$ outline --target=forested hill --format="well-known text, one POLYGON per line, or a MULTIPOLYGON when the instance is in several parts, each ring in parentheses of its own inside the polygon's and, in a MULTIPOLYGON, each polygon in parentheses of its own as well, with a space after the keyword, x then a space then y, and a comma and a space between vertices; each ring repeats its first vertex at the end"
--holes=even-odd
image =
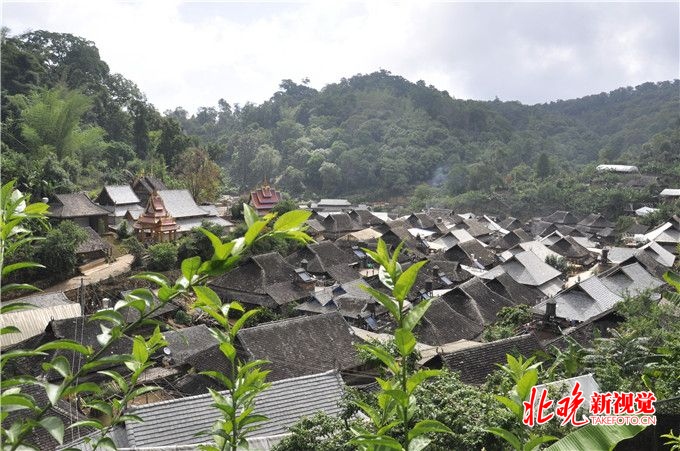
MULTIPOLYGON (((186 161, 208 157, 224 169, 226 190, 243 193, 266 177, 295 197, 353 196, 361 200, 381 200, 412 194, 417 185, 416 199, 450 206, 473 204, 494 198, 509 208, 547 207, 562 201, 557 194, 538 199, 538 195, 559 181, 588 177, 591 162, 637 164, 650 173, 670 177, 680 177, 679 98, 680 80, 649 83, 576 99, 529 106, 517 102, 460 100, 421 81, 414 83, 385 71, 351 77, 318 90, 286 79, 267 102, 239 105, 220 100, 217 107, 205 107, 192 114, 181 108, 159 114, 134 84, 118 74, 111 74, 92 42, 69 35, 38 31, 14 37, 2 37, 3 177, 17 177, 40 195, 81 188, 93 189, 104 183, 122 183, 135 174, 153 172, 174 187, 187 183, 186 161)), ((600 206, 585 204, 573 208, 583 210, 600 206)))

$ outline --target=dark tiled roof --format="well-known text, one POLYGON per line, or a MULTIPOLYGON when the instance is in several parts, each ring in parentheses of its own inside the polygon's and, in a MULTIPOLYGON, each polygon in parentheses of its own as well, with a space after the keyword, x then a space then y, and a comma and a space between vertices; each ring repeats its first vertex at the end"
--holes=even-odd
POLYGON ((513 302, 487 287, 480 278, 476 277, 457 287, 454 291, 458 290, 466 295, 474 304, 475 309, 485 324, 493 323, 499 310, 504 307, 514 306, 513 302))
POLYGON ((332 279, 339 283, 344 283, 349 282, 356 279, 360 277, 359 272, 354 268, 347 265, 341 264, 327 268, 327 272, 332 279))
POLYGON ((621 263, 626 264, 632 263, 636 261, 642 265, 649 273, 660 280, 662 279, 664 274, 668 271, 668 267, 658 262, 651 253, 641 250, 643 251, 637 251, 633 256, 626 260, 621 263))
POLYGON ((461 381, 471 384, 483 384, 487 376, 498 369, 497 364, 504 364, 506 360, 506 354, 520 354, 527 358, 537 351, 542 350, 541 344, 534 334, 527 334, 480 345, 442 355, 445 365, 452 371, 460 372, 461 381))
POLYGON ((410 226, 423 229, 431 229, 435 228, 435 220, 426 213, 422 212, 417 213, 412 213, 406 220, 410 226))
POLYGON ((487 286, 494 291, 511 300, 517 304, 524 304, 533 306, 545 296, 541 291, 534 287, 520 284, 513 279, 513 278, 503 271, 502 274, 487 282, 487 286))
POLYGON ((554 231, 558 230, 557 226, 553 223, 540 220, 535 220, 531 222, 530 229, 531 235, 535 237, 540 236, 546 236, 554 231))
MULTIPOLYGON (((42 344, 59 339, 70 339, 87 346, 92 346, 95 351, 101 348, 96 336, 102 333, 101 325, 107 325, 100 321, 89 321, 88 317, 81 316, 72 318, 54 320, 49 323, 44 333, 18 345, 25 348, 26 343, 30 342, 30 346, 36 347, 42 344)), ((21 373, 37 376, 43 373, 40 366, 44 362, 49 362, 59 355, 63 355, 72 365, 72 371, 76 373, 85 363, 85 359, 81 354, 67 350, 46 350, 47 355, 26 357, 16 359, 16 370, 21 373)), ((102 356, 107 356, 117 354, 129 354, 132 347, 132 340, 124 335, 114 342, 102 356)), ((56 380, 62 377, 51 371, 48 375, 50 380, 56 380)))
POLYGON ((645 225, 637 223, 634 223, 624 231, 624 234, 630 235, 643 234, 647 233, 649 231, 649 227, 645 225))
POLYGON ((135 181, 132 186, 133 190, 143 189, 149 194, 155 191, 165 190, 167 189, 164 183, 159 179, 155 177, 146 175, 140 178, 135 181))
POLYGON ((251 304, 272 307, 305 297, 309 292, 293 284, 297 277, 294 267, 286 262, 276 251, 270 253, 253 256, 241 266, 226 274, 214 280, 209 284, 224 298, 236 299, 251 304))
POLYGON ((488 268, 497 262, 496 254, 488 248, 483 246, 479 241, 475 240, 460 242, 445 251, 443 255, 445 259, 452 261, 457 261, 468 266, 477 267, 473 260, 473 255, 475 261, 479 262, 483 267, 488 268))
POLYGON ((365 228, 376 226, 384 224, 384 221, 371 213, 370 211, 361 209, 362 210, 353 210, 349 212, 350 216, 354 222, 361 224, 365 228))
POLYGON ((466 219, 462 222, 466 225, 462 226, 475 238, 491 234, 492 231, 479 221, 472 219, 466 219))
POLYGON ((167 347, 171 352, 170 357, 178 364, 185 363, 188 358, 205 351, 219 343, 214 337, 207 326, 202 324, 195 326, 164 332, 163 335, 167 343, 167 347))
POLYGON ((317 274, 328 273, 328 269, 333 266, 342 265, 346 266, 356 262, 353 254, 340 248, 330 241, 323 241, 319 243, 307 245, 303 248, 286 258, 286 261, 299 268, 303 259, 308 261, 307 271, 317 274))
MULTIPOLYGON (((127 323, 131 323, 136 321, 140 318, 140 314, 137 309, 130 307, 124 307, 118 310, 123 316, 127 323)), ((170 301, 169 301, 148 317, 151 319, 179 310, 179 306, 170 301)), ((154 308, 158 306, 160 302, 156 296, 153 297, 153 302, 150 308, 154 308)), ((133 290, 127 290, 120 293, 123 298, 133 290)))
POLYGON ((90 227, 81 227, 87 234, 85 240, 78 245, 76 249, 76 254, 85 254, 100 251, 107 253, 112 249, 112 245, 100 237, 95 230, 90 227))
MULTIPOLYGON (((264 415, 269 419, 259 425, 255 431, 249 434, 250 437, 262 437, 286 433, 290 427, 303 417, 310 416, 319 411, 335 416, 341 411, 339 403, 345 387, 338 372, 328 371, 289 379, 274 381, 270 387, 255 397, 254 413, 264 415)), ((214 402, 211 394, 205 394, 140 406, 132 409, 131 413, 142 418, 142 422, 125 423, 130 447, 148 447, 168 449, 172 446, 197 444, 209 442, 211 438, 196 433, 209 430, 221 416, 219 410, 213 407, 214 402)))
POLYGON ((362 225, 353 221, 349 214, 344 212, 332 212, 321 222, 326 232, 329 232, 337 234, 345 234, 351 232, 360 230, 364 228, 362 225))
POLYGON ((263 359, 270 361, 270 380, 278 380, 290 377, 312 374, 333 369, 349 369, 361 363, 354 345, 358 340, 351 334, 349 326, 340 313, 327 314, 296 318, 267 323, 254 327, 243 329, 238 333, 238 340, 241 348, 248 360, 263 359))
POLYGON ((608 330, 617 326, 621 322, 610 310, 594 316, 576 326, 568 328, 563 330, 563 335, 548 341, 544 345, 547 350, 554 346, 561 350, 565 350, 568 346, 571 338, 583 347, 590 347, 595 338, 610 336, 608 330))
POLYGON ((461 267, 459 263, 446 260, 442 260, 431 258, 427 264, 421 269, 412 288, 411 293, 413 294, 417 293, 421 290, 426 288, 426 283, 431 279, 433 283, 433 289, 452 288, 442 279, 442 275, 455 284, 461 283, 472 278, 472 275, 461 267), (438 267, 439 275, 438 277, 434 275, 435 267, 438 267))
POLYGON ((421 321, 414 331, 420 342, 435 346, 441 345, 463 339, 473 339, 483 332, 484 326, 474 321, 472 321, 452 308, 444 299, 439 298, 434 300, 423 317, 421 321))
POLYGON ((508 217, 500 222, 499 225, 505 229, 508 230, 515 230, 513 229, 521 228, 522 226, 521 222, 516 218, 512 217, 508 217))
POLYGON ((503 251, 509 249, 514 246, 522 242, 531 241, 531 237, 525 232, 521 229, 516 229, 504 235, 496 238, 489 243, 489 247, 495 249, 503 251))
POLYGON ((564 236, 548 247, 551 250, 570 260, 574 260, 583 265, 591 265, 596 260, 589 250, 582 246, 569 236, 564 236))
MULTIPOLYGON (((79 412, 77 407, 70 405, 66 400, 60 400, 54 405, 49 408, 46 416, 55 416, 59 418, 64 425, 64 442, 66 443, 74 441, 93 432, 93 429, 89 427, 83 427, 69 428, 69 426, 77 421, 85 420, 86 418, 79 412)), ((56 450, 59 445, 57 441, 49 434, 47 430, 41 427, 36 427, 31 435, 28 436, 26 444, 32 444, 42 451, 56 450)), ((36 385, 25 385, 21 387, 21 392, 33 397, 37 405, 42 407, 50 404, 49 400, 43 387, 36 385)), ((3 428, 8 428, 15 422, 23 422, 33 417, 28 409, 21 409, 9 413, 9 415, 2 423, 3 428)))
MULTIPOLYGON (((392 247, 393 249, 403 241, 406 249, 417 256, 424 257, 424 253, 419 248, 419 243, 408 231, 407 224, 403 221, 394 221, 389 224, 390 230, 389 230, 383 234, 382 239, 387 245, 392 247)), ((406 253, 402 252, 401 256, 405 257, 406 253)))
POLYGON ((589 215, 578 223, 578 225, 591 228, 613 228, 615 225, 602 216, 601 214, 594 213, 589 215))
POLYGON ((284 305, 289 303, 307 298, 311 295, 313 289, 311 290, 297 285, 289 281, 287 281, 269 285, 265 288, 266 293, 275 301, 277 305, 284 305))
POLYGON ((52 217, 65 219, 70 218, 108 215, 110 213, 107 210, 97 205, 93 202, 83 193, 75 193, 71 194, 55 194, 55 201, 49 204, 49 213, 52 217))
POLYGON ((556 211, 550 215, 543 218, 544 221, 557 224, 570 225, 574 225, 578 223, 578 218, 570 212, 566 211, 556 211))

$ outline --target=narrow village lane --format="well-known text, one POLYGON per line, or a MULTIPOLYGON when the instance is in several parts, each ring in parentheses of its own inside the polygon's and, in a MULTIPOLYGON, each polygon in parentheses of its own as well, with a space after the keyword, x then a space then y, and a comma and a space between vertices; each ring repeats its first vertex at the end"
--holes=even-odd
POLYGON ((111 263, 106 263, 88 270, 82 275, 77 276, 45 289, 44 292, 66 292, 77 288, 81 286, 81 278, 85 286, 105 279, 123 274, 130 271, 134 258, 131 254, 127 254, 120 257, 111 263))

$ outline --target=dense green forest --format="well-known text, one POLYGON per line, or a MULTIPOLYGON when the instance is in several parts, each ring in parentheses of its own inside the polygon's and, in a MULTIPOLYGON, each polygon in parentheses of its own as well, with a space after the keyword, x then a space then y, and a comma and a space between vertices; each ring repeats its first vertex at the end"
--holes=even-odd
POLYGON ((267 177, 294 198, 346 196, 358 201, 409 200, 412 208, 435 205, 527 216, 560 208, 618 216, 628 204, 650 203, 663 185, 680 178, 680 128, 679 99, 680 80, 644 84, 572 100, 529 106, 517 102, 460 100, 421 81, 414 83, 385 71, 353 76, 315 91, 304 81, 283 80, 278 91, 262 104, 237 105, 220 98, 217 107, 203 107, 193 114, 180 107, 160 114, 133 82, 110 72, 93 42, 72 35, 38 31, 11 37, 6 29, 2 38, 2 147, 4 179, 17 178, 22 188, 40 197, 63 191, 95 190, 105 183, 123 183, 140 173, 154 173, 172 186, 195 186, 197 167, 211 176, 197 178, 210 185, 197 188, 200 201, 214 200, 220 192, 243 193, 267 177), (658 176, 657 184, 643 189, 628 187, 613 175, 595 175, 596 163, 638 164, 642 173, 658 176))

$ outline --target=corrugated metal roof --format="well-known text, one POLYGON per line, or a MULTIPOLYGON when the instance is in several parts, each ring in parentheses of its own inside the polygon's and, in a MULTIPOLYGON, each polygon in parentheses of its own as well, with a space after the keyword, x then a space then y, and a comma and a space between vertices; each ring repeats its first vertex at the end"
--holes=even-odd
MULTIPOLYGON (((23 341, 29 338, 43 333, 51 320, 57 320, 78 317, 82 315, 81 307, 78 303, 66 303, 7 313, 0 315, 0 327, 12 326, 16 327, 22 332, 0 335, 0 349, 23 341)), ((16 301, 26 302, 20 299, 16 301)))
MULTIPOLYGON (((344 386, 338 371, 329 371, 323 373, 276 381, 267 389, 255 398, 255 413, 267 416, 268 420, 260 424, 257 430, 250 435, 254 437, 267 436, 284 433, 301 418, 322 411, 330 415, 337 415, 341 410, 338 404, 343 394, 344 386)), ((207 442, 206 436, 195 436, 199 432, 209 430, 221 416, 219 410, 213 407, 213 400, 210 394, 206 394, 134 407, 130 412, 143 418, 143 422, 126 422, 129 444, 133 447, 142 447, 198 444, 207 442)), ((226 390, 222 395, 228 396, 226 390)))

